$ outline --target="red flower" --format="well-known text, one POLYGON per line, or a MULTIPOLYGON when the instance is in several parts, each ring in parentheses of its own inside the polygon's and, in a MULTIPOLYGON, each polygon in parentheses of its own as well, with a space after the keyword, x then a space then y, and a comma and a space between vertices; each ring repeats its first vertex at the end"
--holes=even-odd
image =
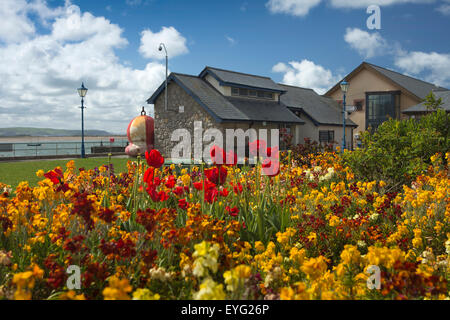
POLYGON ((203 182, 201 181, 199 182, 194 182, 193 185, 195 189, 200 191, 201 190, 203 189, 203 182))
POLYGON ((242 184, 241 186, 241 182, 240 184, 239 181, 237 185, 233 185, 233 190, 235 194, 239 194, 242 193, 243 189, 242 184))
POLYGON ((278 175, 280 171, 279 162, 277 159, 272 159, 268 158, 262 162, 262 171, 264 175, 270 176, 274 176, 278 175))
POLYGON ((238 215, 239 211, 239 210, 236 206, 232 208, 231 208, 228 206, 227 205, 225 209, 230 216, 235 217, 238 215))
POLYGON ((228 172, 226 168, 221 166, 220 165, 220 169, 216 167, 216 168, 207 169, 204 171, 206 176, 208 179, 210 181, 217 185, 218 184, 224 184, 226 180, 228 172))
POLYGON ((220 190, 220 196, 225 197, 226 197, 230 194, 229 193, 228 189, 224 188, 221 192, 220 190))
POLYGON ((180 196, 184 191, 183 187, 179 186, 178 186, 172 191, 175 195, 180 196))
POLYGON ((185 210, 187 209, 189 204, 186 200, 187 199, 181 198, 183 199, 179 199, 178 204, 178 205, 181 209, 185 210))
POLYGON ((260 151, 266 149, 266 142, 263 140, 256 140, 254 141, 249 143, 249 151, 252 156, 257 156, 259 151, 260 155, 262 152, 260 151))
POLYGON ((99 216, 99 218, 108 223, 112 223, 111 222, 116 220, 117 218, 114 211, 108 208, 102 208, 98 214, 99 216))
POLYGON ((155 149, 152 149, 149 153, 147 150, 145 154, 146 160, 148 165, 154 168, 160 168, 164 163, 164 159, 161 155, 159 151, 155 149))
POLYGON ((211 159, 214 165, 215 164, 221 165, 226 163, 226 155, 225 151, 221 148, 215 145, 211 147, 210 152, 211 159))
POLYGON ((152 167, 150 167, 145 171, 143 181, 147 183, 148 184, 153 184, 154 170, 154 168, 152 167))
POLYGON ((175 186, 176 182, 176 180, 174 176, 172 175, 168 177, 166 182, 165 185, 166 187, 171 189, 172 188, 175 186))
POLYGON ((45 177, 51 180, 53 184, 57 184, 61 183, 63 178, 63 174, 61 170, 57 168, 44 174, 45 177))
POLYGON ((278 159, 279 159, 279 150, 278 146, 274 146, 276 147, 271 147, 267 148, 267 155, 268 157, 272 157, 278 159))

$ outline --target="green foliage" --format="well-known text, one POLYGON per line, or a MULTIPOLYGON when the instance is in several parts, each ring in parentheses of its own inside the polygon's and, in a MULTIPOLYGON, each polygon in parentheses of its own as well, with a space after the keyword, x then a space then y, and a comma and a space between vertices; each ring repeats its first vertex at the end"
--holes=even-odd
POLYGON ((442 99, 443 98, 436 99, 435 95, 434 94, 432 90, 426 97, 424 103, 429 111, 435 111, 443 104, 442 99))
POLYGON ((362 134, 363 147, 352 152, 347 152, 343 155, 344 163, 351 167, 358 179, 365 180, 384 180, 390 188, 396 189, 404 184, 408 184, 418 175, 428 168, 430 157, 437 153, 443 155, 450 150, 449 129, 449 114, 439 108, 437 111, 425 116, 420 119, 396 120, 391 119, 381 124, 373 134, 367 131, 362 134))

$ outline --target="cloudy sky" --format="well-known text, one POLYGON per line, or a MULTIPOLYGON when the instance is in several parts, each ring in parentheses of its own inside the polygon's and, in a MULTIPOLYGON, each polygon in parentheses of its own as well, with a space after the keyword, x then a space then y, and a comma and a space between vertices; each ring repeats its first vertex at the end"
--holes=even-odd
POLYGON ((315 89, 318 93, 323 93, 364 60, 382 66, 450 88, 450 0, 229 0, 225 1, 145 0, 0 0, 0 127, 26 126, 76 129, 80 128, 80 100, 76 91, 83 81, 89 90, 86 100, 86 128, 107 130, 116 133, 124 133, 129 121, 139 113, 141 106, 146 105, 146 100, 163 80, 165 71, 164 56, 157 49, 159 42, 165 42, 170 57, 169 66, 170 71, 197 75, 206 65, 268 76, 276 81, 315 89), (368 30, 366 23, 368 6, 374 4, 381 6, 381 30, 368 30))

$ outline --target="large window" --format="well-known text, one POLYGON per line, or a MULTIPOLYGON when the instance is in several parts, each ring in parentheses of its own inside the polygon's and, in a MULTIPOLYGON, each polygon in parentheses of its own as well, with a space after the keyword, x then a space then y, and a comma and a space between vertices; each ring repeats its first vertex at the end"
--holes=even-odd
POLYGON ((398 92, 392 92, 390 93, 367 93, 367 99, 366 126, 375 129, 382 123, 390 118, 398 119, 400 116, 400 96, 398 92))

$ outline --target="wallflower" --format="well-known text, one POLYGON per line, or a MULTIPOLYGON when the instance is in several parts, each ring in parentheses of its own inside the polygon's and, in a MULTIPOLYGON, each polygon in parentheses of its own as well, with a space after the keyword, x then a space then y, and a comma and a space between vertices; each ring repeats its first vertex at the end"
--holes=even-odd
POLYGON ((153 294, 149 289, 145 288, 139 288, 132 294, 133 298, 132 300, 158 300, 160 299, 160 295, 158 294, 153 294))
POLYGON ((209 242, 204 241, 194 246, 195 251, 192 257, 196 258, 193 265, 194 267, 193 274, 198 277, 203 277, 207 275, 209 270, 213 272, 217 272, 218 265, 217 261, 219 254, 219 245, 215 243, 213 245, 209 242))
POLYGON ((199 289, 200 289, 198 292, 194 293, 193 298, 196 300, 225 300, 226 296, 226 295, 223 289, 223 285, 222 284, 218 284, 208 277, 200 284, 199 289))
POLYGON ((132 288, 129 283, 128 279, 121 279, 114 275, 115 276, 111 276, 108 280, 109 284, 110 285, 103 290, 103 295, 105 300, 130 300, 128 293, 132 292, 132 288))
POLYGON ((230 271, 226 271, 223 275, 225 282, 227 286, 227 290, 232 291, 234 291, 243 286, 244 282, 244 280, 249 278, 251 274, 251 269, 249 266, 243 265, 239 265, 232 270, 230 271))

